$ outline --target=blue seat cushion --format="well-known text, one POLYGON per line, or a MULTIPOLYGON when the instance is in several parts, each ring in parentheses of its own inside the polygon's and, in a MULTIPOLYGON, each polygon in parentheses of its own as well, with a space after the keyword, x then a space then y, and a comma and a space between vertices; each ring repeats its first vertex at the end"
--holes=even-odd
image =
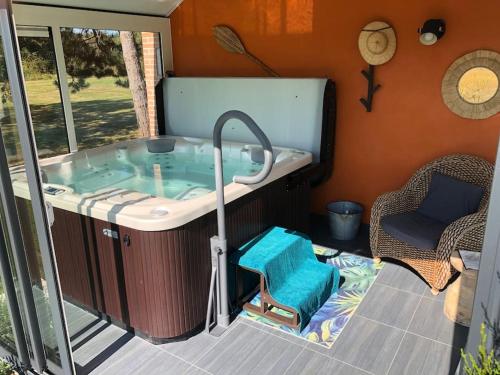
POLYGON ((447 226, 447 224, 421 214, 415 211, 410 212, 386 216, 382 218, 381 223, 383 229, 386 233, 399 240, 417 248, 431 250, 436 249, 442 234, 447 226))
POLYGON ((432 175, 428 192, 426 196, 417 211, 418 213, 442 222, 448 224, 462 217, 473 213, 477 211, 484 193, 484 189, 482 187, 453 178, 434 171, 432 175))

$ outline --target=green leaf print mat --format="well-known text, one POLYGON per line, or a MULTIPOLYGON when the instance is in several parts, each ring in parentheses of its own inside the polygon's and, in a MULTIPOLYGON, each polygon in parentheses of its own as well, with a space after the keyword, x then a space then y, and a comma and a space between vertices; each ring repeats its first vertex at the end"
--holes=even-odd
MULTIPOLYGON (((339 268, 341 277, 341 285, 338 291, 333 294, 317 312, 302 332, 274 322, 266 318, 244 311, 240 312, 240 316, 266 325, 323 346, 330 349, 334 343, 375 280, 379 272, 383 267, 383 263, 375 264, 372 259, 355 255, 344 253, 337 254, 337 251, 317 245, 313 245, 316 255, 327 257, 326 262, 339 268)), ((253 304, 260 305, 260 293, 251 300, 253 304)), ((287 312, 273 307, 274 312, 287 316, 287 312)))

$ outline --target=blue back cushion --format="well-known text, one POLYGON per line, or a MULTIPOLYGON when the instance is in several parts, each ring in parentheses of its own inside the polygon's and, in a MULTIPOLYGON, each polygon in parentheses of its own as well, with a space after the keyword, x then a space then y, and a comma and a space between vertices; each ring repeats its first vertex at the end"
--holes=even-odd
POLYGON ((440 173, 434 172, 431 179, 429 190, 421 205, 416 211, 421 214, 442 222, 448 224, 462 217, 473 213, 477 211, 484 193, 484 189, 476 185, 462 181, 440 173))

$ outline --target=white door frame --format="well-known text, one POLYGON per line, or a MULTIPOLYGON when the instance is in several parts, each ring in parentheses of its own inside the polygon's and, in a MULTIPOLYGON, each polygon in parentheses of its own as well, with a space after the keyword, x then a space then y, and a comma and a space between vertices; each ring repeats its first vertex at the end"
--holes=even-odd
MULTIPOLYGON (((17 35, 10 0, 0 0, 0 24, 5 61, 14 105, 15 115, 26 175, 28 183, 36 236, 39 245, 41 257, 49 298, 49 304, 61 365, 49 369, 53 371, 71 375, 75 372, 59 279, 57 272, 52 238, 46 208, 35 140, 22 69, 17 35)), ((0 163, 2 206, 5 211, 5 217, 12 249, 15 266, 19 276, 19 281, 24 312, 26 316, 26 325, 34 357, 32 364, 38 372, 44 371, 48 365, 46 356, 44 352, 39 318, 37 314, 26 258, 12 184, 6 158, 3 154, 0 163)), ((0 152, 5 153, 4 146, 0 152)))
MULTIPOLYGON (((478 347, 480 343, 480 327, 485 321, 487 316, 493 322, 500 322, 500 146, 499 144, 493 182, 490 197, 485 235, 484 244, 481 254, 480 265, 474 301, 473 314, 466 347, 466 351, 476 357, 478 347)), ((491 335, 488 336, 488 347, 492 344, 491 335)))

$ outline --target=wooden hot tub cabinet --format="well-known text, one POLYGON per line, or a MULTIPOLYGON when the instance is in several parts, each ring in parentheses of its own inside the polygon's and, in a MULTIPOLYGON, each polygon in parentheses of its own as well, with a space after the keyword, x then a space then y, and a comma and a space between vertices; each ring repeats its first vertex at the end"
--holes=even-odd
MULTIPOLYGON (((145 232, 110 223, 67 211, 54 208, 55 220, 52 230, 55 251, 62 291, 66 299, 91 311, 105 314, 117 323, 134 329, 138 334, 155 343, 179 339, 193 334, 204 325, 208 296, 211 268, 209 238, 216 234, 216 212, 214 211, 175 229, 156 232, 145 232)), ((291 188, 284 177, 226 205, 227 234, 230 248, 239 246, 271 226, 278 225, 308 233, 309 183, 302 183, 291 188)), ((21 200, 18 205, 21 212, 29 202, 21 200)))

